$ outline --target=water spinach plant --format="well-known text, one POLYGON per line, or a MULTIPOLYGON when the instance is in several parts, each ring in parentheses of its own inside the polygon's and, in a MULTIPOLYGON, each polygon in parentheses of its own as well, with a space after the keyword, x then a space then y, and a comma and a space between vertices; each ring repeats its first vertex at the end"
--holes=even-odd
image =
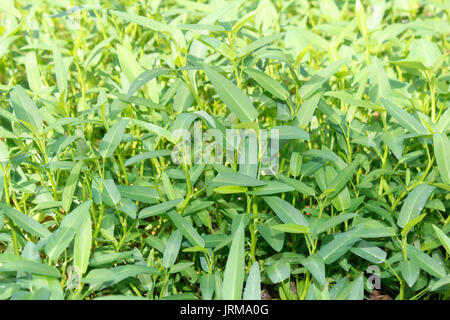
POLYGON ((262 299, 322 300, 333 299, 449 299, 450 209, 449 9, 448 1, 430 0, 313 1, 299 0, 163 1, 95 0, 1 0, 0 5, 0 299, 262 299))

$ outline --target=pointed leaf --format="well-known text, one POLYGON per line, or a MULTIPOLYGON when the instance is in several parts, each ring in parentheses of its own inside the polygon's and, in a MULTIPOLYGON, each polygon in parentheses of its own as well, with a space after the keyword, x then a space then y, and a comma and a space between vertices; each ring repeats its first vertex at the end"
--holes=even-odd
POLYGON ((145 71, 138 76, 132 83, 129 88, 127 95, 129 97, 131 96, 139 90, 143 85, 162 74, 163 74, 168 72, 172 70, 165 68, 156 68, 158 69, 154 69, 146 71, 145 71))
POLYGON ((433 225, 432 226, 440 241, 446 250, 449 255, 450 253, 450 238, 440 229, 437 226, 433 225))
POLYGON ((401 261, 399 265, 400 271, 403 278, 405 280, 409 287, 413 287, 413 286, 416 282, 419 276, 420 270, 420 269, 417 264, 411 261, 401 261))
POLYGON ((326 281, 325 272, 325 266, 323 258, 318 253, 317 255, 316 253, 301 261, 301 263, 312 275, 321 286, 324 286, 326 281))
POLYGON ((243 300, 261 300, 261 290, 260 269, 258 261, 254 262, 250 270, 249 274, 244 291, 243 300))
POLYGON ((433 141, 434 151, 439 172, 442 180, 445 184, 450 185, 450 160, 448 156, 448 153, 450 149, 450 142, 446 134, 442 133, 435 133, 433 136, 433 141))
POLYGON ((0 208, 6 215, 11 220, 20 227, 26 231, 38 237, 43 238, 48 238, 52 233, 37 221, 30 217, 17 210, 6 205, 7 204, 0 203, 0 208))
POLYGON ((143 219, 164 213, 173 208, 183 201, 183 200, 184 199, 181 198, 169 201, 168 201, 155 205, 146 208, 140 211, 139 215, 139 219, 143 219))
POLYGON ((359 238, 352 233, 348 232, 342 233, 337 235, 333 240, 322 246, 318 252, 319 255, 321 255, 326 265, 332 263, 338 259, 348 251, 356 242, 360 240, 359 238))
POLYGON ((128 120, 121 120, 114 124, 108 131, 105 135, 100 143, 99 150, 99 154, 104 158, 108 158, 113 155, 113 154, 119 145, 122 140, 125 129, 128 123, 128 120))
POLYGON ((410 259, 422 269, 431 275, 439 279, 445 276, 446 274, 445 270, 438 262, 428 255, 415 247, 407 243, 407 255, 409 259, 410 259))
POLYGON ((407 130, 412 133, 424 134, 428 134, 428 132, 424 125, 412 115, 405 110, 397 106, 393 103, 385 98, 381 97, 380 100, 382 104, 390 115, 399 122, 401 126, 407 130))
POLYGON ((211 68, 207 68, 205 71, 209 79, 215 88, 219 96, 231 111, 243 122, 251 122, 255 120, 258 115, 258 113, 247 96, 237 87, 229 80, 211 68))
POLYGON ((286 100, 289 96, 289 92, 281 85, 279 81, 275 80, 265 73, 259 70, 250 68, 247 68, 243 70, 258 83, 262 87, 269 92, 274 96, 282 100, 286 100))
POLYGON ((0 254, 0 272, 18 272, 16 271, 24 272, 28 272, 33 274, 52 277, 59 278, 61 277, 60 273, 57 268, 29 260, 21 256, 17 256, 10 254, 0 254))
POLYGON ((73 199, 73 198, 78 181, 79 174, 81 170, 82 162, 83 161, 78 161, 75 165, 71 171, 69 176, 66 182, 65 186, 63 190, 62 205, 63 209, 65 212, 69 212, 73 199))
POLYGON ((74 265, 79 271, 83 275, 87 270, 88 265, 91 251, 92 243, 92 228, 90 215, 86 215, 86 216, 75 236, 74 251, 74 265))
POLYGON ((15 116, 20 120, 24 121, 34 126, 36 129, 41 130, 43 125, 42 118, 39 111, 34 103, 23 88, 17 84, 11 92, 11 102, 14 112, 15 116))
POLYGON ((426 202, 431 194, 435 188, 426 184, 421 184, 412 190, 408 195, 404 202, 397 220, 397 225, 403 228, 408 224, 408 222, 418 216, 421 212, 426 202))
POLYGON ((186 221, 187 220, 180 215, 180 214, 173 210, 172 210, 167 213, 167 214, 171 220, 175 225, 189 241, 192 244, 197 246, 204 247, 205 243, 203 239, 198 233, 194 227, 186 221))
POLYGON ((280 219, 280 220, 286 224, 297 224, 303 226, 308 226, 309 224, 305 217, 300 211, 284 200, 278 197, 266 196, 262 198, 271 208, 280 219))
POLYGON ((225 268, 223 282, 223 289, 222 293, 223 299, 228 300, 241 300, 242 296, 242 292, 244 280, 245 266, 245 259, 244 242, 245 238, 244 231, 244 225, 240 224, 233 236, 230 252, 229 252, 225 268))
POLYGON ((175 230, 170 236, 167 241, 166 246, 164 251, 162 265, 163 263, 164 268, 170 268, 175 262, 177 258, 180 249, 182 238, 182 234, 180 230, 175 230))
POLYGON ((81 225, 85 220, 86 216, 89 215, 89 209, 93 201, 90 200, 80 205, 66 216, 63 219, 59 227, 48 239, 45 246, 45 251, 49 258, 54 261, 58 259, 61 254, 70 244, 81 225))

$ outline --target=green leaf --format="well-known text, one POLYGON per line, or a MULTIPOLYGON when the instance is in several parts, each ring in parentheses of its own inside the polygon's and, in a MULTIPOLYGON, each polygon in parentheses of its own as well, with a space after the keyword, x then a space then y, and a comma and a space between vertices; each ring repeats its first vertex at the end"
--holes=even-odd
POLYGON ((62 203, 63 210, 66 212, 69 212, 72 204, 73 198, 78 181, 79 174, 81 170, 82 165, 82 161, 78 161, 75 165, 71 171, 69 176, 66 182, 65 186, 63 190, 62 203))
POLYGON ((274 96, 282 100, 286 100, 289 96, 289 92, 281 85, 279 81, 277 81, 269 76, 265 73, 259 70, 251 68, 245 68, 244 71, 258 83, 262 87, 269 92, 274 96))
POLYGON ((251 19, 260 11, 261 11, 262 7, 258 7, 258 8, 248 13, 239 19, 233 26, 231 32, 237 34, 240 29, 251 19))
POLYGON ((359 161, 356 159, 344 168, 338 172, 338 173, 335 177, 327 186, 328 189, 334 189, 334 190, 329 196, 328 194, 328 199, 333 199, 337 196, 338 196, 341 191, 352 178, 354 173, 356 173, 357 169, 359 166, 359 161))
POLYGON ((443 231, 433 224, 432 226, 440 241, 448 253, 450 254, 450 239, 443 231))
POLYGON ((270 207, 280 219, 283 223, 288 224, 296 224, 307 227, 309 224, 305 217, 300 211, 284 200, 278 197, 266 196, 262 198, 270 207))
MULTIPOLYGON (((271 129, 271 133, 273 129, 278 131, 278 138, 281 140, 287 140, 292 139, 297 140, 297 139, 309 141, 310 137, 308 133, 302 129, 296 126, 290 126, 284 125, 286 126, 276 126, 271 129)), ((273 135, 273 133, 270 134, 273 135)))
POLYGON ((194 101, 194 98, 189 88, 185 83, 184 81, 180 81, 173 103, 173 107, 176 112, 182 112, 186 110, 191 106, 194 101))
POLYGON ((315 196, 315 192, 314 189, 302 182, 285 176, 280 174, 275 174, 276 178, 279 179, 286 184, 290 186, 301 193, 307 196, 315 196))
POLYGON ((301 154, 305 157, 309 157, 322 159, 328 161, 330 161, 335 164, 338 169, 342 169, 346 167, 347 164, 338 156, 333 152, 329 150, 323 150, 311 149, 301 154))
POLYGON ((350 249, 351 252, 370 262, 377 264, 379 264, 385 261, 387 256, 387 253, 381 249, 374 245, 366 241, 362 240, 358 243, 358 245, 350 249))
POLYGON ((262 186, 254 187, 253 191, 248 192, 248 194, 253 195, 267 195, 293 191, 294 189, 293 187, 286 184, 275 181, 265 181, 266 185, 262 186))
POLYGON ((2 141, 4 140, 0 140, 0 164, 7 162, 8 162, 10 157, 8 148, 5 142, 2 141))
POLYGON ((318 234, 325 232, 337 225, 354 217, 358 215, 354 213, 349 213, 347 214, 341 214, 333 217, 327 220, 323 219, 317 220, 317 226, 313 229, 313 233, 318 234))
POLYGON ((37 262, 29 260, 21 256, 17 256, 10 254, 4 253, 6 254, 0 254, 0 272, 26 272, 38 275, 60 278, 61 277, 60 273, 57 268, 37 262))
POLYGON ((145 240, 147 244, 154 248, 162 253, 164 252, 165 247, 165 243, 161 240, 158 238, 154 236, 148 236, 145 240))
POLYGON ((239 58, 245 56, 270 43, 283 37, 284 33, 276 33, 256 40, 241 49, 239 54, 239 58))
POLYGON ((130 277, 134 277, 140 274, 157 275, 160 273, 156 268, 149 267, 144 265, 124 265, 109 269, 105 269, 101 268, 92 270, 88 273, 86 277, 82 279, 82 282, 90 284, 91 288, 93 287, 98 288, 105 283, 112 285, 130 277))
MULTIPOLYGON (((1 202, 3 197, 4 191, 4 173, 2 169, 0 167, 0 202, 1 202)), ((4 221, 3 218, 0 218, 0 231, 3 224, 2 220, 3 221, 4 221)), ((1 213, 1 209, 0 207, 0 211, 1 213)))
POLYGON ((385 71, 381 62, 378 58, 373 56, 371 58, 371 62, 369 68, 370 76, 370 80, 372 85, 369 94, 371 96, 371 100, 375 103, 381 100, 384 106, 383 100, 391 99, 392 93, 388 77, 386 71, 385 71))
POLYGON ((314 113, 323 94, 323 92, 317 92, 317 93, 311 96, 302 103, 298 112, 295 120, 297 125, 302 128, 303 128, 307 127, 310 123, 313 117, 314 113))
POLYGON ((301 170, 302 162, 303 161, 301 156, 300 153, 296 152, 293 152, 291 155, 289 163, 290 165, 289 167, 290 171, 290 175, 294 176, 294 178, 300 175, 301 170))
POLYGON ((140 127, 156 134, 163 137, 169 141, 173 143, 176 143, 176 141, 172 136, 171 132, 163 128, 158 126, 151 123, 150 123, 135 119, 132 119, 132 122, 136 125, 140 127))
POLYGON ((121 197, 150 204, 153 204, 157 202, 159 198, 157 191, 153 187, 133 186, 117 186, 118 191, 119 190, 121 197))
POLYGON ((326 282, 325 270, 325 266, 323 258, 319 254, 315 253, 305 259, 301 260, 301 264, 309 271, 314 278, 320 285, 320 286, 324 286, 326 282))
POLYGON ((188 223, 186 219, 181 216, 180 214, 173 210, 167 212, 167 214, 171 220, 175 225, 177 229, 179 229, 186 238, 192 244, 197 246, 204 247, 205 243, 203 239, 198 233, 194 227, 189 223, 188 223))
POLYGON ((40 73, 38 64, 37 63, 36 55, 34 51, 32 51, 26 54, 25 53, 25 58, 24 60, 28 83, 31 90, 36 93, 40 91, 42 85, 40 73))
POLYGON ((14 112, 14 113, 18 120, 24 121, 29 124, 33 125, 38 131, 42 130, 43 123, 41 115, 39 111, 34 103, 23 88, 17 84, 11 92, 11 102, 14 112))
POLYGON ((430 280, 430 284, 429 289, 431 292, 439 290, 443 287, 444 287, 443 290, 447 290, 448 292, 448 287, 450 283, 450 274, 447 274, 447 275, 439 280, 434 282, 430 280))
MULTIPOLYGON (((113 95, 117 97, 121 102, 125 103, 134 104, 138 106, 141 106, 157 110, 164 110, 165 108, 161 105, 155 102, 149 98, 147 98, 136 96, 132 96, 128 97, 127 95, 119 93, 120 92, 113 92, 113 95)), ((115 105, 111 105, 111 115, 112 119, 115 119, 117 115, 115 114, 117 113, 115 105)), ((122 108, 126 107, 121 103, 116 106, 122 108)), ((133 119, 132 119, 138 125, 139 120, 133 119)), ((121 112, 123 110, 119 109, 117 109, 121 112)), ((140 121, 141 123, 145 123, 146 122, 140 121)))
POLYGON ((347 233, 342 233, 337 235, 334 239, 329 242, 321 247, 318 253, 323 259, 325 264, 331 264, 345 254, 354 244, 360 240, 357 236, 350 232, 345 232, 347 233))
POLYGON ((215 287, 215 276, 212 274, 204 274, 200 279, 200 289, 204 300, 211 300, 213 296, 215 287))
POLYGON ((57 83, 57 85, 59 93, 67 92, 68 73, 66 72, 66 68, 62 57, 59 48, 55 46, 53 49, 53 57, 55 68, 55 72, 57 83))
POLYGON ((21 212, 2 203, 0 203, 0 208, 6 216, 10 219, 21 228, 35 236, 42 238, 48 238, 52 233, 37 221, 21 212))
POLYGON ((214 188, 213 191, 220 194, 227 194, 242 193, 246 193, 248 189, 246 188, 248 187, 234 186, 219 186, 221 187, 214 188))
POLYGON ((134 220, 136 219, 136 214, 138 209, 136 203, 133 201, 129 199, 122 199, 120 203, 119 210, 126 213, 128 216, 129 217, 134 220))
POLYGON ((419 277, 420 269, 417 264, 411 261, 401 261, 399 264, 400 271, 403 278, 405 280, 409 287, 413 287, 419 277))
POLYGON ((242 292, 244 280, 245 268, 245 257, 244 242, 245 238, 244 231, 244 227, 242 222, 237 229, 233 236, 231 247, 227 260, 224 273, 222 297, 226 300, 241 300, 242 296, 242 292))
POLYGON ((144 219, 153 216, 161 214, 166 212, 173 208, 183 201, 182 197, 174 200, 164 202, 159 204, 148 207, 140 211, 139 215, 139 219, 144 219))
POLYGON ((236 172, 227 172, 225 173, 221 173, 216 176, 211 182, 216 186, 244 186, 248 187, 253 186, 262 186, 266 184, 265 182, 256 179, 236 172))
POLYGON ((125 12, 113 10, 111 12, 115 15, 116 15, 122 19, 129 22, 135 23, 145 28, 156 31, 161 32, 166 32, 171 30, 171 28, 165 24, 158 21, 153 20, 146 17, 141 16, 126 12, 125 12))
POLYGON ((290 274, 290 265, 283 261, 279 260, 269 266, 266 270, 267 274, 269 278, 274 284, 279 283, 289 278, 290 274))
POLYGON ((433 141, 434 151, 438 168, 442 181, 446 184, 450 185, 450 161, 448 155, 450 148, 450 142, 446 134, 442 133, 435 133, 433 136, 433 141))
POLYGON ((347 63, 347 59, 343 59, 336 61, 329 65, 325 68, 315 73, 299 90, 298 94, 305 100, 311 97, 330 77, 340 69, 343 65, 347 63))
POLYGON ((149 267, 145 265, 130 264, 126 265, 123 265, 110 269, 114 272, 113 283, 117 283, 129 277, 134 277, 140 274, 154 275, 158 275, 160 274, 159 270, 153 267, 149 267))
POLYGON ((144 70, 139 64, 136 60, 135 57, 129 48, 119 44, 116 46, 117 54, 119 61, 121 69, 130 83, 139 77, 138 76, 144 72, 144 70))
POLYGON ((182 238, 182 234, 180 230, 175 230, 170 236, 167 241, 165 249, 163 255, 163 259, 162 263, 165 269, 166 268, 167 269, 171 267, 175 262, 177 258, 180 249, 182 238))
POLYGON ((401 159, 403 154, 404 131, 402 128, 401 128, 396 128, 398 129, 388 131, 383 133, 381 137, 382 137, 383 141, 387 144, 390 149, 394 154, 397 159, 401 159))
POLYGON ((380 100, 382 104, 386 109, 389 114, 396 120, 400 123, 401 126, 407 130, 412 133, 422 134, 426 135, 428 132, 424 125, 412 115, 403 109, 397 106, 393 103, 385 98, 381 97, 380 100))
POLYGON ((258 224, 257 229, 258 227, 258 231, 261 235, 267 242, 275 251, 279 252, 282 250, 284 242, 285 237, 285 233, 281 231, 277 231, 277 230, 273 228, 273 226, 278 224, 278 222, 274 219, 272 219, 267 222, 262 224, 258 224))
POLYGON ((357 236, 361 238, 374 238, 391 237, 396 235, 395 229, 391 227, 388 227, 382 223, 376 220, 368 219, 362 223, 358 224, 356 228, 351 231, 353 233, 357 236))
POLYGON ((128 123, 128 120, 120 120, 111 127, 100 142, 99 150, 99 154, 104 158, 108 158, 112 156, 122 140, 124 133, 126 127, 128 123))
POLYGON ((352 288, 350 292, 350 294, 347 300, 363 300, 364 296, 364 279, 363 274, 356 279, 356 280, 352 282, 352 288))
POLYGON ((108 264, 122 260, 132 256, 133 252, 134 251, 126 251, 124 252, 120 252, 106 253, 98 252, 94 253, 93 257, 89 260, 89 266, 94 267, 96 267, 108 264))
POLYGON ((206 248, 198 246, 192 246, 194 247, 190 247, 182 250, 184 251, 182 252, 201 252, 206 254, 207 255, 211 254, 210 253, 210 251, 206 248))
POLYGON ((246 284, 244 291, 243 300, 261 300, 261 288, 260 271, 259 262, 255 261, 250 269, 246 284))
POLYGON ((424 213, 410 220, 402 230, 401 232, 401 236, 404 237, 419 223, 425 218, 426 214, 427 213, 424 213))
POLYGON ((302 225, 294 224, 280 224, 278 225, 271 226, 276 230, 287 233, 292 233, 301 234, 308 233, 310 232, 308 227, 302 225))
POLYGON ((89 262, 89 258, 91 253, 92 241, 92 228, 90 215, 86 215, 75 236, 74 249, 74 265, 79 271, 82 275, 86 273, 89 262))
POLYGON ((125 166, 130 166, 136 163, 149 159, 160 157, 170 156, 172 151, 168 150, 153 150, 155 151, 150 151, 142 153, 139 154, 130 158, 125 162, 125 166))
POLYGON ((428 255, 423 252, 415 247, 407 243, 407 254, 408 258, 416 264, 422 269, 431 275, 439 279, 446 275, 445 269, 435 260, 428 255))
POLYGON ((206 68, 205 71, 209 79, 215 88, 219 96, 230 110, 238 117, 240 121, 245 122, 250 122, 254 121, 258 117, 258 113, 247 96, 229 80, 224 77, 220 74, 214 70, 210 68, 206 68))
POLYGON ((102 197, 106 204, 110 206, 115 206, 119 203, 121 199, 121 195, 113 179, 104 179, 103 182, 103 188, 102 197))
POLYGON ((165 191, 165 193, 169 200, 175 200, 176 198, 175 192, 171 182, 166 172, 162 172, 161 175, 161 179, 163 187, 165 191))
POLYGON ((48 256, 48 257, 54 261, 58 259, 61 254, 69 245, 73 239, 86 218, 89 214, 89 209, 92 203, 92 199, 88 201, 83 203, 63 218, 63 219, 59 227, 48 239, 45 246, 45 252, 48 256))
POLYGON ((428 67, 432 67, 435 61, 440 58, 441 54, 439 48, 436 43, 424 38, 420 39, 414 39, 411 43, 409 49, 409 54, 408 59, 419 61, 424 63, 428 67))
POLYGON ((407 225, 410 220, 418 216, 421 212, 426 202, 433 191, 435 187, 425 184, 421 184, 412 190, 408 195, 404 202, 397 220, 397 225, 403 228, 407 225))
POLYGON ((142 73, 133 81, 128 90, 127 96, 129 97, 131 96, 139 90, 143 85, 162 74, 169 72, 172 69, 162 68, 158 68, 156 69, 145 71, 142 73))
POLYGON ((345 104, 353 106, 371 109, 371 110, 382 111, 383 109, 375 104, 369 101, 361 99, 356 98, 351 94, 346 91, 328 91, 324 93, 324 95, 336 98, 340 100, 345 104))
POLYGON ((450 109, 447 109, 447 110, 443 112, 438 121, 435 128, 436 129, 435 132, 439 133, 443 133, 447 132, 450 127, 450 109))
POLYGON ((194 262, 183 262, 175 264, 170 268, 169 273, 169 274, 173 274, 181 272, 184 270, 189 269, 193 264, 194 266, 194 262))

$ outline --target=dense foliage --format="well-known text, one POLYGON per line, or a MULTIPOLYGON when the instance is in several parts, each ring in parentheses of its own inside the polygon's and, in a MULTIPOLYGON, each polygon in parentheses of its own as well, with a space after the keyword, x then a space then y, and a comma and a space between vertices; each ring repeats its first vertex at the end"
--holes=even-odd
POLYGON ((449 271, 450 145, 449 74, 449 3, 445 1, 393 0, 351 1, 335 0, 187 1, 70 0, 0 1, 0 298, 5 299, 386 299, 449 299, 449 271), (257 138, 256 163, 233 161, 253 146, 250 138, 242 140, 233 157, 220 163, 175 163, 171 151, 183 141, 176 129, 188 130, 193 135, 197 124, 204 135, 211 128, 223 134, 223 139, 204 138, 203 150, 223 143, 230 128, 278 134, 276 172, 263 171, 262 153, 276 147, 257 138))

